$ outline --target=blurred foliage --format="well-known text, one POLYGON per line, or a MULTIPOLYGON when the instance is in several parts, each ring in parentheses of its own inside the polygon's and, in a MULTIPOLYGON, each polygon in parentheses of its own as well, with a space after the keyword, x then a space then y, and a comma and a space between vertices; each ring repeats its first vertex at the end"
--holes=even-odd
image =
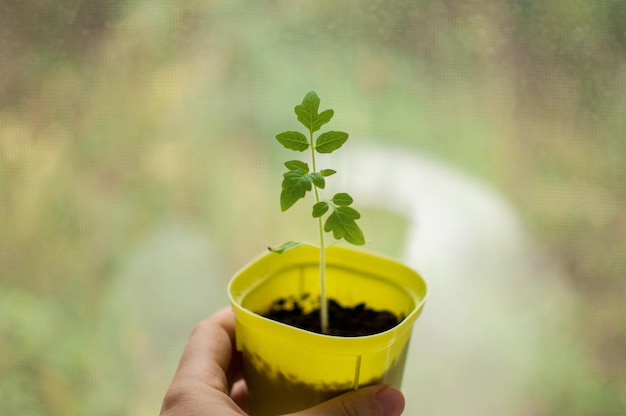
MULTIPOLYGON (((339 111, 336 118, 354 136, 377 138, 441 158, 494 186, 516 203, 537 240, 562 264, 584 303, 576 321, 594 377, 568 386, 561 383, 573 358, 546 362, 546 373, 537 383, 537 393, 526 414, 623 415, 626 395, 626 315, 623 310, 626 262, 626 117, 626 31, 626 6, 621 0, 535 2, 528 0, 411 1, 267 1, 117 1, 63 0, 52 2, 2 0, 0 18, 0 314, 0 414, 12 415, 153 414, 169 369, 139 347, 150 341, 136 316, 125 316, 123 309, 103 320, 106 301, 131 252, 163 222, 185 222, 219 242, 218 254, 230 272, 266 244, 283 241, 291 229, 277 229, 275 200, 278 159, 269 138, 289 124, 293 114, 282 110, 311 88, 339 111)), ((389 251, 397 250, 397 240, 389 239, 389 251)))

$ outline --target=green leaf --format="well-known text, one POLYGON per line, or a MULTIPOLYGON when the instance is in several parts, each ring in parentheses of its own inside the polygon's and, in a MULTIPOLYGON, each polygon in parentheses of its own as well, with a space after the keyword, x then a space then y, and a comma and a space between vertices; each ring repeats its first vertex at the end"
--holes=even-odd
POLYGON ((317 188, 324 189, 325 185, 325 180, 323 176, 319 173, 315 172, 310 174, 311 175, 311 179, 313 183, 317 188))
POLYGON ((355 245, 364 245, 365 241, 364 236, 362 231, 356 223, 357 222, 351 222, 346 224, 345 223, 346 233, 345 231, 344 239, 348 242, 355 245))
POLYGON ((336 173, 336 171, 331 169, 324 169, 320 171, 320 172, 322 176, 327 177, 332 175, 336 173))
POLYGON ((334 110, 326 110, 319 114, 318 114, 320 99, 314 91, 310 91, 305 96, 301 104, 296 106, 294 109, 299 121, 311 132, 319 130, 322 125, 330 121, 334 114, 334 110))
POLYGON ((312 180, 309 174, 301 170, 293 170, 283 174, 282 190, 280 197, 280 203, 282 211, 285 211, 301 198, 305 196, 306 192, 312 190, 312 180))
POLYGON ((332 109, 328 109, 319 114, 315 119, 313 125, 313 131, 316 131, 320 129, 322 125, 323 125, 329 122, 332 118, 334 114, 334 112, 332 109))
POLYGON ((332 231, 335 239, 339 240, 343 238, 345 234, 345 229, 338 216, 333 212, 327 219, 324 225, 324 231, 328 232, 332 231))
POLYGON ((284 252, 302 245, 302 243, 300 242, 294 241, 290 241, 285 243, 276 248, 268 247, 269 251, 279 254, 285 253, 284 252))
POLYGON ((308 164, 299 160, 292 160, 291 161, 287 161, 284 165, 291 171, 297 170, 301 170, 308 173, 309 172, 309 168, 308 164))
POLYGON ((338 206, 340 207, 336 207, 335 212, 339 212, 340 213, 342 217, 355 219, 359 219, 361 216, 359 212, 355 209, 351 207, 343 206, 338 206))
POLYGON ((285 148, 297 151, 303 151, 307 150, 311 146, 307 139, 302 133, 295 131, 287 131, 277 134, 276 138, 285 148))
POLYGON ((348 206, 352 204, 353 200, 353 199, 349 194, 345 193, 338 193, 336 194, 335 194, 332 200, 333 203, 339 206, 348 206))
POLYGON ((327 212, 329 208, 329 204, 324 201, 323 201, 316 203, 313 207, 312 216, 315 218, 321 217, 323 215, 327 212))
POLYGON ((313 127, 316 116, 317 118, 320 101, 317 95, 314 91, 309 91, 305 96, 301 104, 296 106, 294 109, 298 119, 305 127, 311 131, 313 127))
POLYGON ((324 226, 324 230, 328 232, 333 232, 333 236, 338 240, 343 238, 348 242, 355 245, 363 245, 365 241, 362 231, 356 223, 355 220, 360 218, 360 214, 353 208, 342 206, 335 208, 334 212, 328 217, 324 226))
POLYGON ((319 135, 317 139, 315 149, 320 153, 330 153, 338 149, 346 142, 348 138, 348 134, 344 132, 336 131, 328 131, 330 132, 325 132, 319 135))

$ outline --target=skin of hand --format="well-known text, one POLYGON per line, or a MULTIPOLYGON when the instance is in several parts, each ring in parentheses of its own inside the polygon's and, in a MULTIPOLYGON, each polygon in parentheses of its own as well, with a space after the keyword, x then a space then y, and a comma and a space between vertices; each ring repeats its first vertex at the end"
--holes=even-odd
MULTIPOLYGON (((235 328, 235 317, 230 307, 223 309, 201 322, 195 327, 185 348, 172 382, 165 395, 161 410, 161 416, 246 416, 245 407, 247 392, 241 370, 241 358, 234 346, 235 328)), ((349 392, 311 408, 290 415, 293 416, 400 416, 404 408, 405 402, 402 393, 396 388, 385 385, 376 385, 349 392)))

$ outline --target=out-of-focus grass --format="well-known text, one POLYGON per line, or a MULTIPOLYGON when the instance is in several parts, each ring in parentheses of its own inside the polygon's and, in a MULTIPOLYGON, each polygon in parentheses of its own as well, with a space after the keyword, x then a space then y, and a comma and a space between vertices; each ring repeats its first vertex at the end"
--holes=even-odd
MULTIPOLYGON (((626 93, 619 72, 625 66, 624 39, 616 23, 626 10, 619 2, 578 3, 571 7, 556 1, 538 8, 525 3, 474 2, 456 5, 373 2, 368 9, 349 2, 267 2, 115 2, 106 12, 87 2, 82 8, 68 1, 49 6, 51 14, 5 13, 4 19, 26 19, 33 31, 4 33, 7 59, 1 68, 3 95, 0 116, 0 311, 0 413, 25 415, 154 414, 176 358, 151 345, 164 340, 147 331, 150 314, 160 308, 149 299, 186 303, 147 289, 156 259, 142 256, 141 246, 163 239, 206 255, 207 262, 193 256, 188 270, 177 266, 160 277, 193 285, 194 272, 224 285, 229 275, 266 246, 301 236, 301 228, 280 214, 276 203, 284 154, 272 140, 277 131, 297 127, 291 109, 310 88, 322 96, 322 104, 336 109, 333 125, 358 137, 438 157, 494 186, 516 203, 534 236, 563 266, 580 296, 580 348, 594 368, 588 379, 561 383, 572 360, 546 360, 545 375, 537 380, 538 397, 529 407, 533 414, 616 414, 624 408, 626 317, 622 310, 626 246, 624 109, 626 93), (84 41, 76 29, 93 34, 84 41)), ((387 213, 365 225, 378 231, 372 247, 392 255, 398 253, 403 221, 387 213)), ((155 250, 166 260, 176 261, 175 250, 157 245, 155 250)), ((165 351, 178 351, 184 339, 177 338, 165 351)), ((202 311, 187 311, 189 325, 202 311)), ((219 294, 205 297, 218 303, 219 294)), ((568 344, 550 347, 566 351, 568 344)))

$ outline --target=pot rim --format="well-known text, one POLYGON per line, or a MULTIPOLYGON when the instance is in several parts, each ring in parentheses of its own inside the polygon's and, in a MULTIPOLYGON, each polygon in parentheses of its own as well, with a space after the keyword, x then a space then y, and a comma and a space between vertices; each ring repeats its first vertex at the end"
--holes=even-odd
POLYGON ((387 348, 398 338, 405 336, 406 332, 412 330, 412 325, 423 309, 427 296, 427 285, 419 273, 397 260, 372 252, 335 245, 326 249, 327 265, 336 268, 345 268, 364 276, 364 279, 376 279, 395 286, 412 298, 414 304, 410 311, 398 325, 383 332, 364 336, 348 337, 316 333, 269 319, 243 306, 242 302, 248 294, 252 292, 278 272, 304 263, 313 264, 311 259, 319 256, 319 247, 303 245, 281 254, 267 252, 260 255, 233 275, 228 285, 228 293, 231 304, 235 311, 238 323, 256 332, 271 333, 282 342, 317 351, 331 349, 333 354, 354 355, 355 350, 367 354, 387 348), (245 274, 250 274, 251 267, 259 277, 246 280, 243 286, 240 281, 245 274), (372 268, 386 272, 372 273, 372 268), (278 262, 273 256, 282 256, 278 262))

